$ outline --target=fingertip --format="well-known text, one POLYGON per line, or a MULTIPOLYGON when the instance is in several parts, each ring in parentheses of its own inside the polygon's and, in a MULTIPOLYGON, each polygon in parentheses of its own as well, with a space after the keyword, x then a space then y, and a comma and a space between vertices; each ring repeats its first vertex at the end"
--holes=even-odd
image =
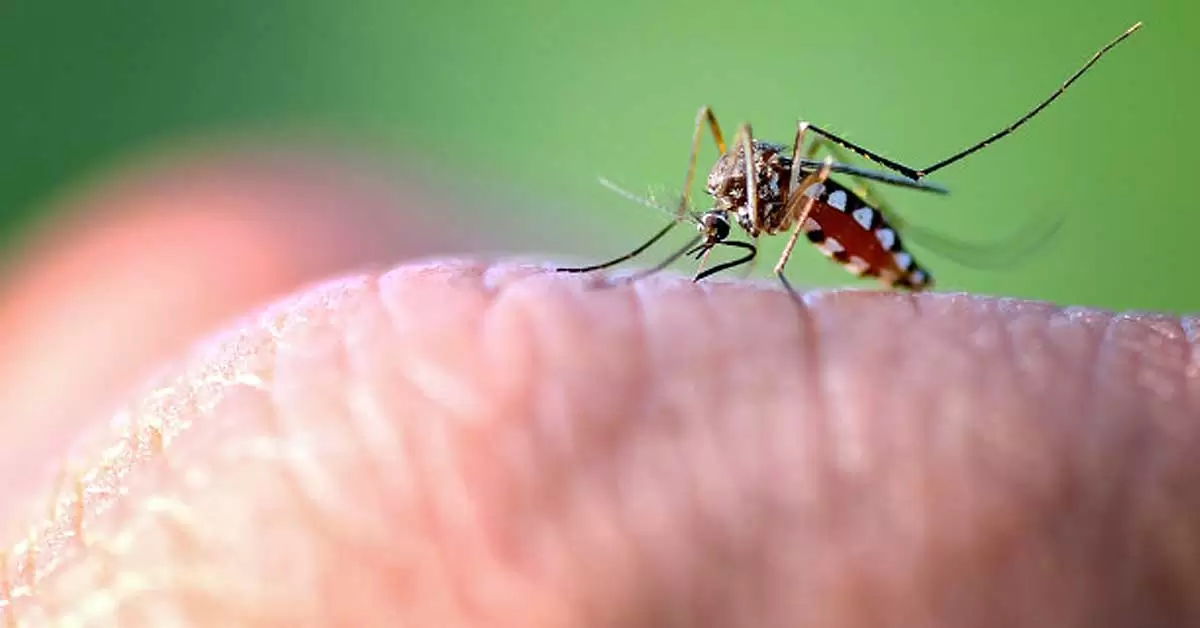
MULTIPOLYGON (((218 541, 219 549, 131 543, 130 571, 202 572, 231 587, 261 576, 272 598, 237 598, 240 609, 309 610, 361 624, 364 617, 420 618, 430 625, 457 625, 483 616, 496 625, 574 625, 582 618, 685 617, 729 625, 830 625, 892 614, 913 625, 958 625, 972 615, 1016 617, 1050 592, 1113 592, 1122 584, 1107 578, 1099 554, 1060 535, 1102 510, 1113 517, 1114 483, 1166 472, 1162 467, 1125 475, 1130 435, 1149 448, 1162 440, 1121 396, 1111 408, 1087 398, 1091 376, 1144 385, 1137 402, 1185 366, 1189 339, 1155 317, 1137 317, 1113 332, 1111 315, 1063 311, 1048 305, 956 295, 907 295, 858 291, 809 291, 799 305, 781 290, 742 282, 700 284, 667 274, 631 285, 547 272, 543 265, 439 259, 319 284, 252 317, 196 353, 168 392, 156 388, 145 421, 168 412, 181 427, 161 456, 173 466, 148 492, 114 493, 149 510, 168 501, 189 507, 191 540, 218 541), (192 391, 214 394, 249 380, 265 387, 221 404, 195 402, 192 391), (323 595, 321 573, 354 583, 352 596, 323 595), (312 559, 302 570, 264 571, 291 555, 312 559), (1004 560, 1031 551, 1040 559, 1031 567, 1004 560), (779 621, 736 623, 756 613, 779 621), (198 433, 216 436, 185 452, 198 433), (1106 413, 1104 421, 1087 425, 1085 413, 1106 413), (970 604, 939 604, 947 596, 970 604)), ((193 580, 170 580, 155 604, 181 600, 193 580)), ((1173 380, 1174 403, 1197 390, 1194 379, 1173 380)), ((1084 617, 1073 599, 1057 598, 1056 613, 1084 617)), ((1118 522, 1097 528, 1100 540, 1119 542, 1118 522)), ((123 600, 133 609, 149 606, 146 597, 123 600)), ((1170 463, 1188 468, 1180 447, 1170 463)))
MULTIPOLYGON (((46 456, 101 409, 112 407, 146 372, 222 321, 304 283, 359 267, 394 263, 395 259, 475 246, 474 235, 430 217, 448 215, 434 197, 378 167, 347 157, 313 153, 229 150, 169 157, 119 172, 60 201, 55 220, 42 225, 7 269, 0 306, 0 439, 24 445, 0 455, 0 469, 11 478, 41 478, 46 456)), ((0 520, 25 491, 20 481, 0 504, 0 520)))

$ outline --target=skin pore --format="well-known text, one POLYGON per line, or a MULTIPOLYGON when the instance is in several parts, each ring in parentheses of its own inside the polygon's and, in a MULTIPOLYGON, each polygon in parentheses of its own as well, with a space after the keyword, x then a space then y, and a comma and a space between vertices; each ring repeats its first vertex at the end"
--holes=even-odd
MULTIPOLYGON (((449 259, 410 263, 293 287, 368 262, 354 245, 370 235, 372 220, 313 219, 311 230, 298 230, 295 208, 314 196, 310 173, 218 165, 103 194, 147 209, 200 204, 195 220, 152 229, 141 212, 111 220, 171 242, 211 232, 184 276, 131 283, 146 252, 116 244, 87 284, 98 290, 78 303, 79 268, 102 256, 53 247, 9 292, 0 327, 33 340, 0 344, 4 364, 45 365, 0 427, 0 455, 16 488, 0 504, 5 521, 54 521, 32 538, 21 524, 7 527, 0 625, 538 626, 1187 626, 1200 619, 1200 369, 1194 320, 1153 314, 1128 315, 961 295, 812 290, 800 310, 780 289, 739 282, 701 284, 666 276, 612 289, 529 265, 449 259), (253 229, 212 217, 212 199, 243 198, 235 214, 260 216, 253 229), (47 317, 66 303, 108 316, 47 317), (193 308, 196 284, 208 289, 205 303, 193 308), (258 246, 232 247, 233 233, 258 246)), ((335 172, 322 184, 328 205, 426 214, 411 194, 366 193, 356 178, 335 172)), ((124 231, 80 227, 64 241, 116 242, 124 231)), ((396 259, 423 254, 413 240, 371 253, 396 259)), ((18 398, 20 371, 0 379, 0 399, 18 398)), ((473 246, 446 235, 446 250, 473 246)))

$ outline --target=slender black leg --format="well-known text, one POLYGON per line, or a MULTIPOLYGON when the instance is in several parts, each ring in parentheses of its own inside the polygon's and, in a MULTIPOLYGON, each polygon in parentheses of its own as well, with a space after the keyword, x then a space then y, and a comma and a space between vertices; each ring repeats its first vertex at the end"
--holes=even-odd
MULTIPOLYGON (((1008 236, 989 242, 971 242, 952 237, 938 231, 912 224, 896 212, 875 186, 862 177, 851 175, 851 179, 854 183, 853 192, 869 205, 877 209, 894 230, 913 242, 963 266, 979 269, 1007 267, 1046 243, 1063 224, 1066 217, 1066 207, 1057 212, 1039 213, 1032 219, 1008 236)), ((840 146, 829 143, 822 138, 818 138, 809 145, 806 157, 811 160, 822 147, 840 162, 845 162, 849 156, 840 146)))
POLYGON ((721 154, 725 154, 726 148, 720 127, 711 108, 705 105, 698 111, 695 121, 686 175, 679 205, 676 210, 673 220, 643 244, 628 253, 603 263, 581 267, 571 267, 557 268, 556 272, 581 273, 605 269, 629 260, 641 254, 663 237, 686 216, 699 148, 699 143, 703 127, 707 125, 721 154))
POLYGON ((934 172, 959 161, 1010 134, 1033 118, 1058 98, 1106 53, 1140 28, 1142 23, 1138 22, 1097 51, 1090 59, 1049 96, 1012 123, 982 140, 948 157, 923 168, 918 169, 899 163, 849 141, 814 125, 807 126, 810 130, 833 143, 851 151, 866 159, 917 181, 934 172))
POLYGON ((673 220, 667 224, 648 240, 644 243, 630 252, 603 263, 581 267, 569 267, 555 268, 556 272, 575 273, 584 273, 603 269, 611 267, 633 258, 639 255, 654 244, 663 237, 673 228, 678 224, 679 220, 673 220))
POLYGON ((640 280, 657 273, 668 267, 680 258, 689 253, 701 240, 702 236, 696 235, 684 246, 660 263, 649 269, 641 271, 627 278, 626 282, 632 282, 640 280))
POLYGON ((697 273, 694 277, 693 281, 697 282, 718 273, 752 262, 757 256, 757 247, 753 244, 747 242, 735 241, 723 241, 715 244, 717 245, 745 249, 748 253, 734 260, 728 261, 697 273))

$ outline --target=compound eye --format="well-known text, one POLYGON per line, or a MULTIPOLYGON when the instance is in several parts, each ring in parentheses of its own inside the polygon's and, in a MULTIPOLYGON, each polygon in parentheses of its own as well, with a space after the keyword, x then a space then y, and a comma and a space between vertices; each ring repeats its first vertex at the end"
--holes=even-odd
POLYGON ((716 221, 714 232, 715 231, 715 238, 719 241, 726 239, 730 232, 730 226, 727 220, 723 216, 716 221))
POLYGON ((710 213, 705 215, 703 220, 705 228, 709 236, 710 241, 717 242, 722 241, 729 236, 730 226, 728 221, 724 215, 716 213, 710 213))

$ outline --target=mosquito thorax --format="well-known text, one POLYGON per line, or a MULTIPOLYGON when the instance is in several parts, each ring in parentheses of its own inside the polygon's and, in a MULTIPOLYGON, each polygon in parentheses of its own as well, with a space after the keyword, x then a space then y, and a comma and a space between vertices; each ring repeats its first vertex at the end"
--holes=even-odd
POLYGON ((790 175, 791 161, 784 153, 784 146, 755 140, 752 144, 753 164, 758 185, 757 193, 758 217, 757 225, 751 218, 746 192, 745 162, 740 151, 730 150, 720 157, 711 169, 707 179, 706 192, 715 198, 717 208, 736 214, 739 226, 754 237, 776 221, 776 216, 782 212, 784 204, 784 195, 790 175))

